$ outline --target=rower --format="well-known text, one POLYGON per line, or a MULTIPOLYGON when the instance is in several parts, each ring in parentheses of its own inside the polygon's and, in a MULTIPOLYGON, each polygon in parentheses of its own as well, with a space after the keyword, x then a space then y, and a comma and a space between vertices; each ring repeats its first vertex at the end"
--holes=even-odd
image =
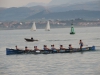
POLYGON ((34 50, 39 50, 36 45, 35 47, 34 45, 34 50))
POLYGON ((26 45, 25 48, 26 51, 29 50, 26 45))
POLYGON ((46 46, 45 44, 43 49, 45 50, 49 50, 51 49, 47 48, 47 44, 46 46))
POLYGON ((51 45, 51 50, 55 50, 57 49, 53 46, 55 45, 51 45))
POLYGON ((63 48, 63 45, 60 45, 60 50, 65 50, 67 48, 63 48))
POLYGON ((15 47, 16 47, 16 50, 18 50, 17 44, 15 47))
POLYGON ((51 50, 55 52, 59 52, 59 49, 55 48, 54 45, 55 44, 51 45, 51 50))
POLYGON ((73 48, 71 44, 69 44, 69 50, 72 50, 73 48))

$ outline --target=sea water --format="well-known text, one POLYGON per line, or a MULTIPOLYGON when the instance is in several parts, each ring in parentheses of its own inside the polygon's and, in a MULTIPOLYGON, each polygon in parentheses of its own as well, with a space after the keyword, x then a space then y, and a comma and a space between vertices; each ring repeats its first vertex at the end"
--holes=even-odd
POLYGON ((0 75, 100 75, 100 37, 100 27, 84 27, 82 28, 75 28, 75 33, 74 35, 70 35, 70 28, 61 28, 51 29, 50 31, 46 31, 43 29, 38 29, 35 31, 30 31, 30 29, 24 30, 0 30, 0 75), (35 47, 33 46, 38 46, 39 49, 43 49, 43 45, 47 45, 49 49, 53 43, 57 49, 58 47, 59 49, 59 45, 63 45, 66 49, 69 46, 67 45, 72 44, 73 47, 78 48, 79 48, 79 42, 80 38, 83 42, 84 43, 84 47, 95 46, 99 46, 97 47, 96 47, 96 51, 84 52, 82 54, 78 52, 79 53, 67 53, 49 54, 37 54, 39 55, 31 54, 13 55, 6 55, 6 48, 15 48, 15 44, 16 45, 21 49, 25 49, 24 48, 26 45, 29 49, 33 49, 35 47), (31 42, 27 42, 23 39, 26 38, 30 38, 33 37, 34 39, 38 39, 40 41, 31 42))

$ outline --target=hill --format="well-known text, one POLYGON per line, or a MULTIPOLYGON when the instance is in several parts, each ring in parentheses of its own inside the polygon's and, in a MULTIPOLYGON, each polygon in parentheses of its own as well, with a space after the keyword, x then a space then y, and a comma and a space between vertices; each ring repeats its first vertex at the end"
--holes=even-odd
POLYGON ((51 7, 49 7, 49 10, 53 12, 62 12, 72 10, 89 10, 100 11, 100 1, 92 1, 90 2, 81 3, 71 4, 67 4, 69 3, 64 4, 51 7))
POLYGON ((62 12, 47 12, 47 10, 45 10, 43 11, 38 13, 27 18, 25 19, 29 20, 40 19, 73 19, 77 18, 90 19, 100 19, 100 11, 96 11, 82 10, 77 10, 62 12))
POLYGON ((46 9, 44 8, 46 7, 40 6, 35 6, 33 7, 18 7, 20 8, 15 7, 3 9, 0 9, 1 10, 0 13, 0 20, 3 21, 8 21, 17 20, 21 20, 26 18, 39 12, 46 9))
POLYGON ((100 5, 100 1, 92 1, 84 3, 70 4, 65 4, 54 6, 41 6, 41 5, 29 7, 22 7, 16 8, 18 7, 6 8, 0 8, 0 21, 15 21, 26 20, 24 21, 29 20, 36 20, 41 19, 39 20, 44 19, 73 19, 77 18, 90 19, 100 19, 100 7, 99 9, 100 5))

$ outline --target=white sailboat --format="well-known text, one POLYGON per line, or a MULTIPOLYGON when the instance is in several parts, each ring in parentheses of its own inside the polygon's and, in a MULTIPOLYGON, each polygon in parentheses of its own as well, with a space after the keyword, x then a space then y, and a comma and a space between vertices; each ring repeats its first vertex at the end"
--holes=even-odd
POLYGON ((34 21, 33 24, 31 28, 31 31, 36 31, 36 26, 34 21))
POLYGON ((46 31, 50 31, 50 24, 48 20, 47 25, 45 29, 46 31))

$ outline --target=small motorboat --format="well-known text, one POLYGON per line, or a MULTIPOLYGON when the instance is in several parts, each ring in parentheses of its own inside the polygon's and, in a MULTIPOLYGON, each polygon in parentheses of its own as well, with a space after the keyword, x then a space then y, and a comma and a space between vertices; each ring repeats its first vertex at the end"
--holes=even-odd
POLYGON ((38 40, 31 38, 32 39, 24 38, 27 42, 31 42, 38 41, 38 40))

